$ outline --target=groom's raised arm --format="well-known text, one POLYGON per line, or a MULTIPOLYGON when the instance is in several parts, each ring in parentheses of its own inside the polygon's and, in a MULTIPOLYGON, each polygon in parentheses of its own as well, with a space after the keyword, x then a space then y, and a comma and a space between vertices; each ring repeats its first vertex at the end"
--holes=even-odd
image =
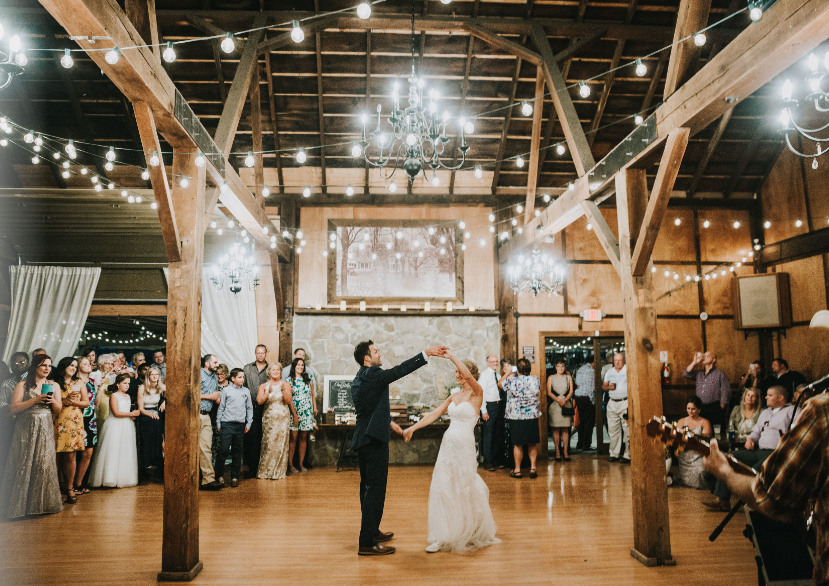
POLYGON ((441 356, 448 348, 441 346, 436 346, 429 348, 395 367, 385 370, 378 368, 372 368, 366 377, 374 384, 383 386, 388 385, 395 381, 400 379, 427 364, 427 356, 441 356))

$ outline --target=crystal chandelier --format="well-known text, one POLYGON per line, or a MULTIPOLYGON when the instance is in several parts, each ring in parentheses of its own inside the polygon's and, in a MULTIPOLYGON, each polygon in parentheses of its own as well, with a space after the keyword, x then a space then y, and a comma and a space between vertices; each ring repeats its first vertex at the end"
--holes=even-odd
POLYGON ((377 127, 367 134, 368 115, 363 115, 362 140, 352 146, 352 156, 357 157, 362 155, 367 163, 376 168, 386 168, 393 160, 393 168, 384 179, 390 179, 401 165, 411 183, 427 167, 432 168, 432 182, 437 185, 436 169, 441 168, 453 171, 462 167, 469 147, 465 141, 465 135, 474 132, 474 124, 461 117, 458 121, 460 136, 460 163, 455 166, 447 166, 441 158, 450 139, 446 135, 447 126, 450 118, 448 112, 438 113, 438 93, 433 89, 425 93, 423 79, 417 76, 415 62, 415 9, 412 1, 412 67, 409 79, 408 106, 404 110, 400 110, 399 84, 395 82, 392 95, 392 109, 389 119, 390 129, 381 128, 381 105, 377 105, 377 127), (371 138, 379 152, 368 152, 372 145, 371 138))
MULTIPOLYGON (((14 77, 22 74, 28 62, 26 55, 21 50, 21 43, 18 35, 15 35, 10 38, 7 48, 0 48, 0 90, 4 89, 10 85, 14 77)), ((0 23, 0 40, 3 36, 3 27, 0 23)))
POLYGON ((547 292, 548 296, 558 295, 562 292, 564 283, 564 267, 556 263, 545 254, 542 254, 538 247, 534 246, 531 257, 519 256, 516 264, 508 268, 510 288, 520 296, 526 290, 530 289, 535 297, 539 292, 547 292))
POLYGON ((259 284, 257 273, 258 268, 252 256, 247 256, 243 246, 238 243, 234 243, 229 254, 223 256, 219 259, 219 264, 212 267, 211 280, 217 290, 221 290, 227 281, 230 292, 238 294, 246 283, 252 292, 259 284))
MULTIPOLYGON (((823 67, 821 67, 817 56, 813 53, 809 55, 808 62, 810 73, 805 79, 808 93, 800 102, 792 97, 794 87, 788 78, 784 83, 782 93, 783 100, 781 117, 782 131, 785 135, 786 144, 791 152, 803 158, 812 158, 812 169, 818 169, 818 157, 826 153, 829 149, 822 148, 823 143, 829 142, 829 135, 822 138, 816 133, 829 134, 825 131, 829 128, 829 119, 822 126, 823 119, 815 128, 809 128, 796 123, 793 112, 798 111, 801 105, 813 104, 818 117, 829 118, 829 91, 829 50, 823 58, 823 67), (803 153, 791 143, 790 134, 794 131, 799 135, 816 143, 816 152, 811 154, 803 153)), ((802 148, 800 141, 798 147, 802 148)), ((814 111, 811 116, 815 116, 814 111)))

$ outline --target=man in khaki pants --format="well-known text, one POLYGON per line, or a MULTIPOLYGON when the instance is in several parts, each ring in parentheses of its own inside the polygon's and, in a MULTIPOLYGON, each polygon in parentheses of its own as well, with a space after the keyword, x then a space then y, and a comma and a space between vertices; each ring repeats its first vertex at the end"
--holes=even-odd
POLYGON ((219 490, 225 486, 215 478, 212 462, 212 427, 210 417, 212 406, 220 397, 216 372, 219 363, 216 355, 208 354, 202 358, 201 383, 200 419, 199 450, 199 460, 202 477, 200 490, 219 490))

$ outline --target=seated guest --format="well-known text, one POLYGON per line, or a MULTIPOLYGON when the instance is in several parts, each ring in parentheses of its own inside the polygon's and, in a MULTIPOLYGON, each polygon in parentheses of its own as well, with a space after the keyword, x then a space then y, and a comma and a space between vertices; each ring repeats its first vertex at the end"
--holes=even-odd
POLYGON ((507 400, 505 416, 513 448, 515 467, 509 474, 514 478, 522 478, 521 465, 523 458, 523 445, 528 445, 531 478, 537 478, 536 463, 538 447, 540 440, 539 425, 538 420, 542 414, 539 409, 540 383, 537 377, 531 375, 531 363, 525 358, 521 358, 517 364, 517 375, 510 372, 510 377, 504 383, 504 389, 507 394, 507 400))
MULTIPOLYGON (((674 484, 705 490, 710 490, 711 486, 704 469, 703 457, 699 453, 688 450, 683 450, 678 455, 679 466, 677 475, 674 479, 674 484)), ((688 430, 699 436, 710 437, 714 434, 711 423, 700 415, 702 401, 696 396, 691 396, 687 402, 686 409, 688 416, 679 420, 676 427, 681 430, 688 430)))
POLYGON ((731 413, 729 421, 729 429, 735 431, 737 441, 744 442, 752 431, 763 409, 760 404, 758 387, 754 386, 745 388, 741 400, 740 404, 734 407, 731 413))
POLYGON ((138 455, 138 465, 140 470, 157 469, 163 468, 163 450, 162 446, 164 429, 161 417, 164 407, 161 403, 161 397, 166 388, 160 380, 160 371, 143 364, 139 367, 139 372, 144 372, 144 379, 138 388, 137 407, 140 414, 138 418, 138 436, 141 449, 138 455))
POLYGON ((257 477, 264 479, 278 479, 285 478, 288 462, 290 427, 291 422, 298 423, 298 417, 292 400, 291 387, 281 378, 282 366, 276 361, 268 367, 269 380, 259 387, 256 400, 261 405, 265 406, 262 419, 263 431, 262 450, 257 477))
POLYGON ((253 407, 250 392, 244 385, 245 381, 245 375, 243 369, 235 368, 230 373, 231 384, 221 391, 220 402, 217 418, 217 423, 220 434, 220 449, 216 461, 215 474, 221 483, 223 479, 225 464, 229 450, 232 456, 231 473, 231 487, 238 487, 241 471, 244 434, 249 431, 253 421, 253 407))
MULTIPOLYGON (((769 456, 777 447, 782 437, 789 429, 794 413, 794 408, 788 401, 788 396, 784 387, 774 386, 767 390, 766 400, 768 408, 760 414, 759 418, 745 444, 745 450, 736 450, 732 455, 738 460, 758 470, 769 456)), ((710 509, 718 511, 730 511, 730 492, 727 485, 723 481, 718 480, 713 491, 717 499, 712 502, 707 502, 703 504, 710 509)))
POLYGON ((137 456, 135 426, 134 420, 140 415, 138 410, 130 411, 130 399, 127 392, 131 378, 129 373, 124 372, 116 376, 115 383, 111 385, 109 399, 110 413, 99 434, 99 443, 90 468, 90 484, 94 487, 123 487, 136 486, 138 481, 137 472, 137 456))
POLYGON ((52 417, 62 410, 60 391, 47 380, 52 368, 51 358, 44 353, 33 358, 25 380, 15 385, 10 405, 10 412, 18 416, 0 493, 0 514, 10 518, 61 512, 63 507, 58 478, 52 417), (51 385, 44 390, 43 385, 51 385))
POLYGON ((782 358, 775 358, 772 363, 771 368, 772 374, 763 381, 761 385, 762 390, 766 391, 773 386, 780 386, 786 389, 787 395, 789 398, 793 397, 795 391, 798 386, 807 382, 805 376, 799 372, 789 370, 787 361, 782 358))
POLYGON ((85 450, 84 439, 83 411, 89 404, 89 400, 85 386, 75 386, 78 382, 77 374, 78 362, 74 357, 67 357, 60 360, 57 367, 52 371, 51 378, 60 390, 62 406, 61 411, 53 417, 54 433, 56 448, 66 485, 67 503, 73 504, 77 501, 73 484, 76 470, 76 453, 85 450))

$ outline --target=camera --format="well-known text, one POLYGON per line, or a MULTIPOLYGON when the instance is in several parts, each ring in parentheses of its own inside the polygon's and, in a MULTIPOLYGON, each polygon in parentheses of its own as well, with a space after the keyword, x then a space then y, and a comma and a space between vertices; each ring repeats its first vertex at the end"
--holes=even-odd
POLYGON ((516 373, 518 369, 517 370, 517 366, 512 366, 511 371, 514 373, 516 373))

